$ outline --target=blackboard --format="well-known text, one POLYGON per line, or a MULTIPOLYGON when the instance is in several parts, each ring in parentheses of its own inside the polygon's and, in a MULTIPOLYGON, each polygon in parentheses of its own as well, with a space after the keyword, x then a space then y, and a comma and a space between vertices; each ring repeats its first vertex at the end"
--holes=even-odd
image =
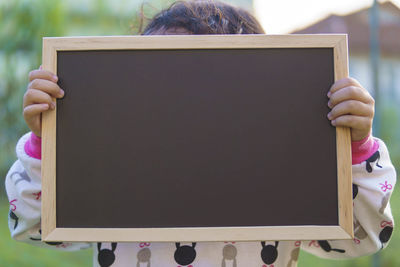
MULTIPOLYGON (((133 48, 109 48, 111 41, 118 42, 118 37, 97 37, 105 43, 101 48, 90 38, 48 38, 58 50, 54 52, 54 65, 60 84, 67 95, 57 102, 57 109, 47 113, 54 113, 55 123, 51 128, 54 135, 54 155, 46 155, 45 148, 43 162, 50 163, 49 157, 54 159, 54 186, 50 189, 55 212, 47 240, 80 241, 185 241, 247 240, 284 239, 319 239, 350 238, 352 233, 343 227, 340 199, 347 199, 347 206, 352 206, 347 194, 340 194, 340 181, 338 177, 338 152, 336 130, 325 116, 329 111, 326 94, 337 77, 337 55, 335 46, 321 46, 313 35, 315 46, 286 47, 283 39, 281 46, 268 47, 268 36, 239 36, 204 36, 200 39, 213 43, 197 47, 190 46, 199 39, 175 36, 132 37, 133 48), (187 47, 135 47, 135 42, 164 44, 172 41, 184 43, 187 47), (90 45, 70 48, 75 39, 90 45), (229 46, 239 39, 242 47, 229 46), (65 233, 56 235, 57 230, 65 233)), ((344 36, 327 36, 337 38, 336 43, 343 40, 344 36)), ((351 176, 344 179, 349 187, 351 176)))

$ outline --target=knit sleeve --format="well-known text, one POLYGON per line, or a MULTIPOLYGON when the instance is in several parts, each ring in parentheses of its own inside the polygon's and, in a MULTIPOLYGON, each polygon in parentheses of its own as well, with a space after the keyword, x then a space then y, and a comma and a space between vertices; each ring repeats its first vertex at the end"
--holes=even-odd
MULTIPOLYGON (((59 242, 41 242, 41 160, 37 150, 41 143, 32 143, 34 138, 29 132, 19 139, 16 148, 17 160, 11 167, 6 176, 5 184, 10 206, 8 217, 8 224, 11 235, 15 240, 31 244, 36 246, 66 250, 76 250, 90 247, 90 244, 83 243, 59 242)), ((40 138, 35 141, 40 142, 40 138)))
MULTIPOLYGON (((373 138, 373 142, 360 147, 370 154, 366 159, 361 162, 352 165, 353 183, 353 207, 354 232, 355 238, 352 240, 315 240, 306 242, 302 242, 302 249, 317 256, 324 258, 350 258, 362 256, 374 253, 382 249, 388 245, 393 229, 394 223, 389 201, 395 185, 396 179, 396 172, 390 160, 387 148, 383 142, 377 138, 373 138), (372 147, 373 151, 369 149, 365 149, 365 146, 372 147)), ((361 155, 357 155, 359 159, 361 155)))

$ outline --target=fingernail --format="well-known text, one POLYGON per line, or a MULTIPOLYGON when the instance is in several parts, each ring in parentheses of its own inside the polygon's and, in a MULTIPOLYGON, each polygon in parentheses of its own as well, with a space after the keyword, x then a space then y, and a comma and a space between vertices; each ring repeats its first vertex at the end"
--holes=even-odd
POLYGON ((50 108, 49 107, 49 105, 47 104, 43 104, 43 108, 46 109, 50 108))
POLYGON ((63 89, 60 89, 60 94, 59 92, 60 97, 63 97, 65 93, 63 89))
POLYGON ((332 116, 331 112, 327 114, 328 119, 331 119, 332 117, 332 116))
POLYGON ((329 99, 331 96, 331 92, 329 91, 327 95, 329 99))
POLYGON ((336 121, 334 120, 332 120, 331 123, 333 126, 336 126, 336 121))
POLYGON ((331 101, 328 101, 328 107, 331 108, 332 108, 332 104, 331 101))
POLYGON ((57 82, 58 78, 56 75, 53 75, 52 79, 56 82, 57 82))

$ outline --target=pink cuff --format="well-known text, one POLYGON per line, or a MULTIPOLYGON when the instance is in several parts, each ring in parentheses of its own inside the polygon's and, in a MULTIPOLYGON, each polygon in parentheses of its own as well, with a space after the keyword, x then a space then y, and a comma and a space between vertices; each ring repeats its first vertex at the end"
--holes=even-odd
POLYGON ((32 132, 30 137, 27 141, 24 146, 25 151, 29 156, 37 159, 41 159, 41 138, 37 136, 32 132))
MULTIPOLYGON (((379 149, 379 145, 377 141, 373 139, 371 135, 369 135, 363 139, 359 141, 354 141, 351 143, 352 153, 352 165, 359 164, 366 160, 370 157, 379 149)), ((30 156, 37 159, 41 159, 41 138, 37 136, 32 132, 30 138, 25 144, 24 148, 26 153, 30 156)))
POLYGON ((373 138, 371 134, 359 141, 354 141, 351 143, 352 153, 352 163, 353 165, 362 163, 362 162, 366 160, 370 157, 378 150, 379 146, 379 145, 378 141, 373 138))

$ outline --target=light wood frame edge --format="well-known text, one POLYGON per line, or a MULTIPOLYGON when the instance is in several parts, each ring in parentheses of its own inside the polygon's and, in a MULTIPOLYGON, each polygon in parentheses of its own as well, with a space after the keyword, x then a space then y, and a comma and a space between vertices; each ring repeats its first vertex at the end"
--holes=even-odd
POLYGON ((67 51, 80 50, 109 50, 138 49, 175 49, 228 48, 291 48, 302 47, 317 48, 334 47, 345 36, 342 34, 336 34, 330 35, 322 34, 304 35, 300 34, 292 35, 272 35, 251 34, 247 35, 179 35, 175 36, 171 35, 133 36, 111 36, 65 37, 48 37, 42 38, 58 51, 69 50, 67 51))
MULTIPOLYGON (((82 241, 142 241, 140 232, 150 236, 154 239, 148 241, 177 241, 194 240, 190 237, 197 236, 196 241, 227 241, 226 234, 232 235, 236 231, 246 229, 250 237, 254 233, 254 240, 259 240, 263 235, 267 234, 269 240, 273 239, 285 240, 304 239, 306 233, 314 239, 321 239, 322 235, 325 239, 346 239, 353 238, 353 214, 352 209, 351 172, 350 130, 343 128, 337 128, 337 151, 339 226, 294 226, 274 227, 184 228, 139 229, 79 228, 69 229, 56 227, 56 110, 44 112, 42 119, 42 182, 42 239, 46 241, 78 241, 75 237, 80 237, 82 241), (164 240, 158 240, 160 236, 164 236, 164 240), (132 240, 131 236, 135 236, 135 240, 132 240), (110 234, 113 230, 116 234, 110 234), (151 233, 157 233, 154 237, 151 233)), ((262 48, 333 47, 334 54, 335 81, 348 76, 347 39, 347 35, 339 34, 337 35, 248 35, 244 39, 242 35, 217 35, 207 36, 203 35, 193 36, 122 36, 96 37, 77 37, 43 38, 43 68, 57 74, 57 51, 88 50, 153 49, 183 49, 262 48), (148 42, 156 37, 157 42, 148 42), (317 39, 318 45, 314 44, 317 39)), ((237 241, 245 241, 237 231, 235 235, 237 241)))
MULTIPOLYGON (((352 160, 351 149, 351 137, 349 128, 337 127, 336 130, 337 152, 338 191, 339 217, 339 225, 354 239, 353 224, 353 216, 352 193, 352 168, 351 164, 352 160)), ((335 81, 349 76, 348 63, 348 47, 347 34, 334 46, 335 81)))
MULTIPOLYGON (((50 233, 56 230, 56 198, 55 194, 56 190, 56 109, 42 113, 42 159, 41 163, 42 187, 42 205, 41 209, 42 213, 41 223, 42 235, 42 239, 46 239, 50 233)), ((57 66, 56 62, 57 58, 57 51, 52 43, 45 39, 43 40, 42 61, 42 68, 57 74, 57 66)), ((54 97, 53 99, 54 103, 56 101, 54 97)))
POLYGON ((169 229, 155 228, 136 229, 128 228, 57 228, 47 237, 46 241, 109 242, 146 242, 202 242, 225 241, 251 241, 274 240, 321 240, 321 236, 328 240, 343 239, 348 239, 349 235, 339 226, 273 226, 269 227, 220 227, 198 228, 167 228, 169 229), (239 234, 246 230, 246 235, 239 234))

